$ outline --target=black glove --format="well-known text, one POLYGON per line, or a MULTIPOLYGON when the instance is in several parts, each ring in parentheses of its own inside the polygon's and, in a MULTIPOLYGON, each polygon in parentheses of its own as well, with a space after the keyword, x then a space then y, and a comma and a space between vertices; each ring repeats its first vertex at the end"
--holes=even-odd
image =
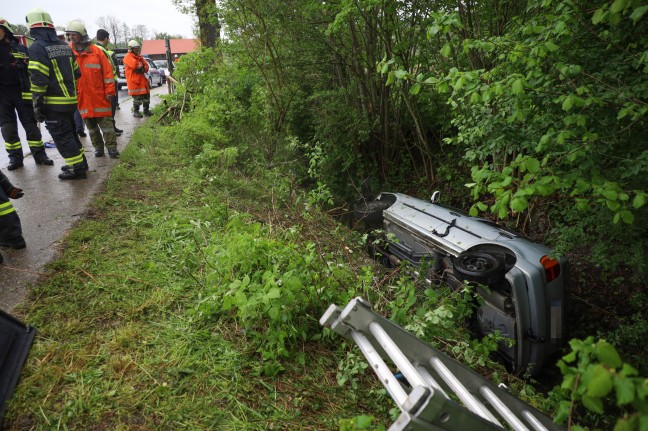
POLYGON ((144 74, 144 69, 143 67, 139 67, 139 68, 134 69, 135 73, 140 74, 144 74))
POLYGON ((42 123, 46 122, 45 121, 45 117, 43 113, 43 109, 44 99, 43 95, 33 99, 34 114, 37 122, 42 123))
POLYGON ((7 193, 8 196, 12 199, 18 199, 24 196, 24 193, 22 189, 16 187, 12 187, 7 193))

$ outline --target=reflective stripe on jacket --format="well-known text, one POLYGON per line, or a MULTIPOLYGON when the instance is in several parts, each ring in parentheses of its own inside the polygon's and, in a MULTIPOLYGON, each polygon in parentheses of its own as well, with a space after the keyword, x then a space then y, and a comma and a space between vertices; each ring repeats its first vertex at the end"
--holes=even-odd
POLYGON ((29 47, 29 66, 32 97, 36 98, 44 96, 44 104, 55 111, 68 112, 76 108, 77 101, 76 88, 76 81, 81 74, 73 53, 68 45, 62 41, 53 41, 37 40, 29 47))
POLYGON ((112 109, 111 102, 105 97, 108 95, 116 95, 116 89, 111 62, 100 48, 92 44, 88 44, 84 50, 79 52, 70 44, 82 73, 81 77, 78 81, 78 108, 80 113, 83 118, 88 118, 107 117, 112 116, 112 109))
POLYGON ((28 48, 12 38, 6 38, 0 42, 2 45, 2 50, 5 54, 0 62, 0 73, 3 90, 9 90, 13 93, 21 93, 22 99, 31 101, 30 83, 28 69, 28 48))
POLYGON ((115 62, 114 56, 114 52, 105 48, 104 46, 97 42, 96 46, 102 50, 107 57, 111 64, 115 81, 118 81, 118 75, 117 68, 115 62))
POLYGON ((142 56, 133 54, 134 52, 130 51, 124 56, 123 61, 129 95, 141 95, 148 94, 150 91, 149 83, 145 74, 134 73, 136 68, 143 67, 145 72, 148 72, 149 67, 147 61, 142 56))

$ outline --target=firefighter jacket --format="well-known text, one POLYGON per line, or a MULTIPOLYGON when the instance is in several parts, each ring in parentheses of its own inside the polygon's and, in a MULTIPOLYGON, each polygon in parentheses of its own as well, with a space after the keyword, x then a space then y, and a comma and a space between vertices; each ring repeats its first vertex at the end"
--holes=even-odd
POLYGON ((78 108, 82 118, 91 118, 108 117, 112 116, 112 102, 105 97, 109 95, 116 96, 116 87, 111 62, 101 49, 92 44, 88 44, 82 51, 77 51, 70 43, 70 47, 73 51, 82 74, 77 86, 78 92, 78 108))
POLYGON ((29 67, 31 83, 32 99, 37 100, 43 96, 45 107, 50 110, 60 112, 73 112, 77 107, 76 81, 80 77, 81 73, 72 51, 66 43, 56 38, 56 32, 52 29, 31 29, 31 33, 36 39, 29 48, 29 67), (46 30, 51 30, 51 35, 46 30))
POLYGON ((0 41, 0 94, 14 93, 21 94, 21 98, 25 101, 31 101, 30 83, 28 69, 28 49, 13 37, 0 41))
POLYGON ((135 55, 131 50, 124 56, 123 60, 128 90, 128 94, 132 96, 150 94, 150 89, 149 82, 145 74, 149 68, 147 61, 141 55, 135 55), (144 70, 140 73, 138 70, 144 70))
POLYGON ((117 70, 115 53, 113 51, 109 50, 101 45, 100 43, 97 43, 96 46, 101 49, 108 58, 111 64, 113 72, 114 77, 114 81, 117 82, 118 80, 118 74, 117 70))

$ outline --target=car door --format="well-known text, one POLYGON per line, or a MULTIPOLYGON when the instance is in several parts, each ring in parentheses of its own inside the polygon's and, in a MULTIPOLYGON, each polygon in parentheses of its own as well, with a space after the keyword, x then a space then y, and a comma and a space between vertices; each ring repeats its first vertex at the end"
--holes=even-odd
POLYGON ((156 84, 154 85, 160 86, 162 82, 162 80, 160 72, 156 65, 154 64, 152 60, 147 58, 146 60, 149 66, 149 71, 148 71, 150 78, 151 85, 156 84))

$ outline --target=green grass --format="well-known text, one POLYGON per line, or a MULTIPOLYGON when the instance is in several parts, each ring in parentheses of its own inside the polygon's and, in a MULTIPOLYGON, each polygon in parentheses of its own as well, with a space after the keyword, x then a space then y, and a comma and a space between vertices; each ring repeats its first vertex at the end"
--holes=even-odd
MULTIPOLYGON (((291 200, 290 184, 279 173, 265 172, 245 178, 233 170, 210 173, 195 167, 182 148, 159 137, 164 133, 149 124, 139 129, 110 176, 104 193, 96 198, 86 218, 66 237, 62 257, 48 266, 48 277, 32 289, 28 300, 14 313, 39 330, 4 422, 5 429, 149 430, 154 429, 336 429, 338 419, 372 411, 335 382, 340 356, 333 350, 339 341, 313 341, 318 315, 329 303, 307 307, 312 333, 289 340, 289 358, 280 358, 283 371, 273 378, 264 374, 263 345, 252 335, 264 332, 264 318, 249 324, 213 305, 213 312, 204 312, 210 294, 219 290, 219 258, 221 250, 209 246, 222 236, 233 218, 260 224, 265 239, 282 248, 288 238, 312 239, 314 230, 326 228, 330 243, 313 247, 334 259, 345 258, 332 250, 349 234, 324 217, 306 220, 291 200)), ((235 280, 242 278, 233 264, 225 278, 235 280)), ((352 271, 339 278, 353 285, 352 271)), ((230 242, 237 242, 236 232, 231 232, 230 242)), ((324 273, 318 262, 313 272, 324 273)))

